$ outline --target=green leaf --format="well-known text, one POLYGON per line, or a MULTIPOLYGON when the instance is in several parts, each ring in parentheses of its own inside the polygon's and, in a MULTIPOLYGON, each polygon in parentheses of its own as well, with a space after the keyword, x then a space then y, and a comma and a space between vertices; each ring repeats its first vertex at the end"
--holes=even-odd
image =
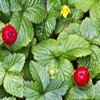
POLYGON ((61 45, 62 49, 62 51, 66 53, 65 54, 64 56, 71 60, 73 60, 80 57, 86 56, 91 54, 91 51, 89 47, 90 47, 90 44, 84 39, 77 35, 70 35, 66 37, 62 40, 58 40, 58 41, 61 45))
POLYGON ((25 82, 24 93, 24 94, 26 98, 26 99, 31 100, 62 100, 62 99, 61 95, 62 97, 66 92, 66 91, 68 88, 66 84, 67 83, 65 83, 61 81, 56 80, 50 81, 47 73, 45 69, 41 65, 37 63, 32 61, 30 64, 30 71, 34 80, 34 82, 30 81, 32 82, 25 82))
POLYGON ((92 19, 86 18, 82 23, 80 27, 81 35, 83 37, 91 42, 93 42, 91 41, 95 38, 98 38, 99 34, 99 26, 96 20, 92 19))
POLYGON ((79 58, 77 62, 78 62, 78 66, 89 66, 90 64, 91 57, 90 56, 86 56, 88 57, 79 58))
POLYGON ((74 23, 70 23, 68 26, 68 32, 71 34, 75 34, 79 35, 80 33, 80 24, 75 22, 74 23))
POLYGON ((72 23, 67 26, 69 27, 65 27, 65 28, 60 34, 58 37, 58 40, 62 39, 61 40, 68 36, 70 34, 76 34, 82 37, 83 38, 84 38, 89 41, 89 42, 93 44, 100 45, 100 37, 99 30, 100 26, 99 21, 98 19, 90 18, 84 18, 86 19, 82 21, 84 22, 81 23, 81 25, 78 23, 72 23))
POLYGON ((98 46, 92 45, 94 46, 91 46, 93 53, 92 53, 89 67, 90 69, 92 78, 93 78, 98 74, 100 73, 100 48, 98 46))
POLYGON ((35 31, 36 29, 36 35, 38 40, 43 40, 49 38, 55 28, 56 24, 56 20, 59 15, 59 11, 58 13, 59 10, 57 10, 61 4, 60 0, 55 0, 51 1, 53 0, 48 0, 47 3, 47 14, 46 18, 44 22, 38 25, 37 24, 35 31))
POLYGON ((80 10, 78 10, 74 8, 75 9, 71 9, 72 18, 77 22, 77 21, 81 20, 83 16, 83 12, 80 10))
POLYGON ((0 0, 0 12, 2 12, 9 15, 9 1, 7 0, 0 0))
POLYGON ((46 92, 44 96, 45 100, 48 100, 46 99, 51 100, 62 100, 62 99, 61 95, 62 96, 67 92, 65 91, 69 88, 65 85, 66 84, 60 81, 54 80, 52 81, 48 84, 46 91, 45 89, 45 93, 46 92))
POLYGON ((5 89, 8 93, 13 95, 14 96, 21 97, 19 98, 23 97, 23 79, 19 72, 22 70, 25 60, 25 56, 22 54, 11 54, 7 56, 6 56, 3 62, 1 63, 0 64, 1 67, 0 68, 2 68, 2 70, 0 70, 1 74, 0 79, 1 84, 2 82, 3 80, 3 85, 5 89))
POLYGON ((71 76, 73 71, 73 67, 70 62, 66 59, 64 58, 74 59, 78 57, 86 56, 90 54, 91 53, 91 49, 90 51, 89 46, 90 46, 88 42, 82 38, 76 35, 70 35, 67 39, 67 40, 65 39, 61 41, 57 41, 59 42, 55 41, 57 40, 51 39, 43 41, 38 44, 33 45, 32 52, 34 56, 34 59, 38 61, 39 64, 45 67, 46 67, 47 70, 51 77, 52 79, 52 76, 56 78, 55 79, 63 80, 64 82, 64 80, 69 82, 71 80, 71 76))
POLYGON ((9 72, 11 73, 6 73, 5 79, 4 80, 4 84, 3 85, 6 91, 10 94, 14 96, 22 98, 23 96, 23 91, 24 93, 23 88, 23 84, 24 86, 23 81, 23 79, 21 75, 13 73, 9 72))
POLYGON ((46 92, 50 92, 55 93, 59 95, 64 95, 66 92, 67 86, 64 85, 66 84, 62 82, 57 80, 52 80, 48 85, 45 91, 46 92))
POLYGON ((99 81, 94 85, 95 91, 96 96, 95 94, 95 100, 99 100, 100 96, 100 81, 99 81))
POLYGON ((61 33, 59 35, 57 39, 58 40, 62 40, 70 34, 75 34, 80 35, 80 24, 78 23, 70 23, 67 28, 66 26, 61 33))
POLYGON ((18 33, 18 37, 15 43, 10 47, 8 47, 14 51, 16 51, 22 48, 23 47, 27 46, 32 40, 34 35, 34 32, 32 24, 27 18, 23 17, 23 14, 20 12, 15 12, 12 16, 10 23, 14 25, 18 33))
POLYGON ((54 30, 54 33, 57 34, 61 33, 64 29, 65 25, 67 25, 69 23, 65 21, 67 20, 63 18, 62 19, 60 18, 56 20, 56 26, 54 30))
POLYGON ((5 68, 7 71, 11 72, 9 71, 14 72, 20 72, 22 69, 25 62, 25 56, 22 54, 12 54, 14 55, 11 54, 7 56, 4 60, 2 64, 3 68, 5 68))
POLYGON ((46 93, 43 100, 54 100, 52 99, 57 100, 62 100, 62 97, 56 94, 49 92, 47 93, 46 93))
POLYGON ((95 2, 92 6, 90 12, 90 16, 92 17, 100 20, 100 1, 99 0, 95 0, 95 2))
POLYGON ((60 52, 59 53, 58 45, 57 41, 53 39, 48 39, 50 40, 45 40, 39 43, 40 44, 33 45, 32 50, 32 54, 34 55, 34 59, 36 60, 44 66, 51 66, 53 64, 57 65, 56 64, 56 59, 54 58, 58 57, 60 52))
MULTIPOLYGON (((25 87, 25 95, 28 100, 54 100, 52 99, 57 100, 62 100, 62 98, 59 94, 58 96, 58 92, 56 93, 52 91, 57 91, 57 90, 61 92, 63 88, 64 90, 62 91, 67 90, 66 89, 65 85, 64 87, 59 87, 63 84, 62 83, 58 83, 60 85, 54 88, 56 89, 52 89, 53 87, 51 89, 53 90, 46 92, 42 93, 42 94, 37 91, 36 89, 40 90, 38 89, 40 89, 40 85, 37 84, 32 82, 26 82, 25 87), (58 88, 57 89, 57 87, 58 87, 58 88), (61 88, 62 89, 60 89, 60 88, 61 88)), ((57 84, 57 81, 56 82, 55 84, 57 84)), ((52 84, 53 86, 55 85, 53 84, 52 84)), ((67 91, 65 91, 65 92, 66 92, 67 91)), ((65 93, 64 92, 64 94, 65 94, 65 93)))
POLYGON ((59 72, 55 73, 55 79, 62 80, 63 81, 67 81, 67 83, 65 84, 70 85, 70 83, 72 79, 72 75, 74 70, 73 66, 69 60, 63 58, 59 58, 61 59, 58 61, 58 67, 57 65, 58 71, 59 72))
POLYGON ((0 99, 1 100, 16 100, 16 98, 12 97, 6 97, 2 99, 0 99))
POLYGON ((75 3, 76 8, 80 10, 85 12, 89 10, 94 2, 96 0, 92 1, 94 0, 76 0, 74 1, 75 3))
POLYGON ((45 6, 42 0, 26 0, 25 4, 24 5, 25 8, 23 9, 25 9, 24 16, 25 17, 29 20, 33 22, 34 23, 40 23, 45 19, 46 15, 46 11, 45 6))
POLYGON ((66 99, 64 100, 94 100, 95 94, 95 90, 93 86, 93 85, 87 89, 82 89, 76 86, 75 86, 72 88, 71 89, 67 95, 66 94, 66 99))
POLYGON ((30 71, 32 76, 34 80, 40 83, 41 83, 41 84, 43 88, 44 91, 50 81, 49 78, 49 77, 46 71, 41 67, 37 67, 39 66, 40 66, 40 65, 34 62, 31 62, 30 65, 30 71))
POLYGON ((41 88, 42 88, 40 84, 41 83, 31 82, 25 82, 24 89, 24 96, 29 100, 43 100, 39 98, 42 98, 41 92, 41 88))
POLYGON ((0 19, 4 21, 6 24, 9 20, 10 16, 10 5, 9 0, 0 0, 0 19))
POLYGON ((2 85, 5 75, 5 70, 2 66, 2 62, 0 62, 0 85, 2 85))
POLYGON ((10 10, 14 12, 17 11, 21 11, 22 7, 22 1, 20 0, 9 0, 10 4, 10 10))
POLYGON ((92 53, 90 56, 83 58, 78 60, 78 64, 80 65, 84 65, 84 66, 88 67, 91 73, 91 77, 93 78, 98 74, 100 73, 100 48, 99 47, 95 45, 91 45, 92 53))

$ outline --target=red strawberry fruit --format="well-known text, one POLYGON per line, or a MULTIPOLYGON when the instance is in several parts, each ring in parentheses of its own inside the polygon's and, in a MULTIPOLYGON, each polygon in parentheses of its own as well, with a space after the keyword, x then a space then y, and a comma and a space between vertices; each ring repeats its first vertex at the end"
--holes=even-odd
POLYGON ((5 26, 2 30, 2 38, 5 44, 10 45, 11 45, 16 41, 17 37, 18 34, 16 30, 13 26, 9 24, 10 25, 5 26))
POLYGON ((78 67, 75 71, 73 76, 74 78, 74 82, 79 86, 84 86, 88 83, 90 78, 90 74, 87 68, 83 66, 78 67))

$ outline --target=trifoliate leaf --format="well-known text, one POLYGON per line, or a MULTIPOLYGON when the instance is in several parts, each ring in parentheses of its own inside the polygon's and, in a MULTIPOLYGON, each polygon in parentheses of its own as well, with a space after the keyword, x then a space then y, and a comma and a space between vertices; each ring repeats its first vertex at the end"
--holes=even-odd
POLYGON ((10 21, 11 24, 14 25, 14 26, 16 29, 18 33, 18 36, 16 42, 13 44, 14 45, 9 48, 11 49, 13 49, 11 50, 16 51, 22 48, 23 47, 27 46, 32 40, 34 35, 34 32, 32 24, 27 18, 23 17, 23 14, 19 12, 15 12, 12 16, 11 20, 10 21))
POLYGON ((24 6, 25 11, 23 15, 25 16, 23 17, 27 17, 26 18, 34 23, 40 23, 45 19, 46 15, 46 11, 45 6, 42 0, 26 0, 24 6))
POLYGON ((3 80, 3 85, 5 90, 10 94, 14 96, 16 96, 22 98, 23 96, 23 79, 19 72, 22 70, 25 60, 25 56, 22 54, 11 54, 7 56, 6 56, 3 62, 1 63, 0 64, 0 68, 2 68, 2 70, 0 70, 1 72, 0 82, 2 83, 3 80))
POLYGON ((23 96, 23 91, 24 93, 23 88, 24 83, 23 85, 23 79, 21 75, 13 73, 9 72, 11 73, 7 72, 4 80, 4 84, 3 85, 5 90, 10 94, 14 96, 22 98, 23 96))
POLYGON ((34 45, 33 44, 32 52, 34 56, 34 59, 38 61, 38 63, 46 68, 48 72, 51 77, 52 78, 61 80, 70 81, 71 79, 72 74, 73 70, 73 66, 71 65, 70 61, 69 61, 65 58, 72 59, 70 60, 75 59, 79 57, 86 56, 90 54, 91 54, 91 50, 89 48, 90 45, 89 44, 86 40, 76 35, 70 35, 70 36, 63 40, 59 41, 57 41, 53 39, 46 40, 34 45))
POLYGON ((25 62, 25 56, 22 54, 12 54, 14 55, 11 54, 7 56, 4 60, 2 64, 3 68, 7 70, 7 71, 16 72, 20 72, 22 69, 25 62))
POLYGON ((36 35, 38 40, 41 40, 49 38, 55 28, 56 24, 56 20, 59 15, 59 11, 58 13, 59 10, 57 10, 61 4, 60 0, 55 0, 51 1, 53 0, 48 0, 47 3, 47 15, 45 21, 41 24, 37 25, 35 31, 36 29, 36 35))
POLYGON ((39 65, 41 64, 37 64, 37 63, 32 61, 30 64, 30 70, 34 80, 34 82, 25 82, 25 88, 24 86, 25 91, 24 89, 24 94, 26 98, 26 99, 31 100, 62 100, 62 99, 61 95, 62 97, 66 92, 66 91, 68 88, 66 84, 67 83, 65 83, 61 81, 56 80, 50 81, 50 80, 46 71, 43 66, 39 65), (41 68, 41 72, 40 70, 41 68))

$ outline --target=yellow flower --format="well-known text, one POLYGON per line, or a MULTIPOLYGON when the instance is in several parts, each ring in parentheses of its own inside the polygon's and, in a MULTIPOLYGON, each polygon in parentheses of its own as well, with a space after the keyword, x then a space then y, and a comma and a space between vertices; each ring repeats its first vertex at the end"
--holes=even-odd
POLYGON ((61 13, 65 19, 67 17, 70 12, 71 14, 71 12, 68 6, 66 5, 64 5, 61 10, 61 13))

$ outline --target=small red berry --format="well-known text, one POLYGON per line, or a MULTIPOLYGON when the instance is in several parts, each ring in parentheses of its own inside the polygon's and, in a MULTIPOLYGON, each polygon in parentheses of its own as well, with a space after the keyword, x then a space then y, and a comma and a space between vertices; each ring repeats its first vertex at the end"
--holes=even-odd
POLYGON ((17 37, 18 34, 16 30, 13 26, 9 24, 10 25, 5 26, 2 30, 2 38, 5 44, 10 45, 11 45, 16 41, 17 37))
POLYGON ((84 86, 88 83, 90 78, 90 74, 87 68, 83 66, 78 67, 75 71, 73 77, 74 75, 74 82, 79 86, 84 86))

